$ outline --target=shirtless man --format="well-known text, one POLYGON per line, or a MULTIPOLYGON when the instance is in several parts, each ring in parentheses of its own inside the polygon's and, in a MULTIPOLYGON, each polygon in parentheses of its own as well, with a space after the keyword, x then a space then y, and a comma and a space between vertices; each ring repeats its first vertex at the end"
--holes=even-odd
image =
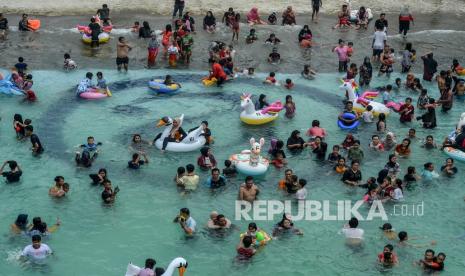
POLYGON ((124 37, 120 37, 118 38, 117 49, 117 55, 116 62, 118 70, 119 71, 120 71, 123 66, 126 72, 128 71, 128 61, 129 63, 128 52, 133 48, 126 42, 124 37))
POLYGON ((244 183, 240 186, 239 196, 239 200, 242 200, 247 201, 251 203, 255 200, 257 199, 257 195, 259 194, 259 189, 254 183, 253 177, 251 176, 247 176, 244 183))

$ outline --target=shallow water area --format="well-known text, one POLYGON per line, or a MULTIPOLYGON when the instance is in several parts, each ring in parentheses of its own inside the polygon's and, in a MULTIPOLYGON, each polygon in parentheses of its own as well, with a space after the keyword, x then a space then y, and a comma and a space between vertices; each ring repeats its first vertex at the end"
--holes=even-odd
MULTIPOLYGON (((191 129, 207 119, 215 140, 212 149, 220 168, 230 155, 249 148, 249 139, 263 137, 267 140, 263 150, 265 156, 271 138, 276 137, 285 141, 294 128, 304 133, 310 126, 312 120, 318 119, 329 133, 328 148, 342 141, 346 133, 337 127, 336 118, 342 107, 343 94, 339 89, 341 75, 332 73, 322 74, 314 81, 303 80, 299 75, 277 75, 281 83, 288 77, 296 81, 295 89, 291 91, 262 84, 265 75, 259 74, 253 79, 237 79, 221 88, 201 86, 201 72, 159 70, 155 71, 133 70, 126 74, 103 70, 114 97, 93 101, 75 98, 74 86, 85 74, 85 70, 68 73, 43 70, 33 72, 38 102, 33 104, 22 103, 20 98, 0 95, 0 154, 4 160, 16 159, 24 172, 20 183, 0 185, 0 205, 3 211, 0 215, 0 271, 5 275, 123 275, 129 261, 142 266, 147 257, 155 257, 159 266, 166 267, 173 258, 181 255, 190 263, 185 275, 265 275, 273 273, 287 275, 370 275, 377 274, 376 257, 386 243, 394 243, 401 264, 389 273, 412 275, 422 272, 411 264, 423 256, 425 248, 401 248, 393 241, 386 241, 378 227, 385 223, 379 219, 361 222, 359 226, 366 231, 363 249, 355 250, 345 246, 343 236, 337 234, 345 221, 295 221, 296 226, 304 231, 304 236, 285 237, 273 241, 258 253, 250 263, 242 264, 234 261, 239 234, 245 231, 249 221, 234 221, 234 204, 243 176, 230 179, 226 187, 212 192, 202 184, 195 193, 181 195, 172 181, 177 167, 196 162, 199 152, 161 154, 155 147, 149 150, 150 163, 137 171, 126 169, 130 154, 128 147, 132 134, 141 133, 143 139, 152 140, 160 130, 154 126, 161 117, 185 115, 183 129, 191 129), (16 257, 19 251, 31 241, 25 237, 12 237, 8 230, 18 213, 28 213, 30 222, 34 216, 40 216, 50 225, 60 216, 63 225, 45 241, 56 252, 44 266, 37 267, 21 264, 16 257), (290 121, 281 114, 278 120, 263 126, 246 126, 239 119, 241 93, 252 93, 255 99, 263 92, 269 101, 283 100, 290 93, 297 105, 297 116, 290 121), (17 142, 11 124, 15 112, 32 119, 35 132, 41 139, 46 152, 39 158, 31 157, 29 141, 17 142), (121 190, 114 205, 104 207, 100 198, 102 187, 91 186, 88 174, 94 172, 105 166, 114 187, 119 186, 121 190), (73 160, 77 145, 84 143, 90 134, 103 144, 100 155, 90 169, 76 168, 73 160), (212 209, 225 214, 238 227, 223 237, 211 236, 204 226, 212 209), (146 85, 151 77, 161 78, 168 73, 184 87, 173 95, 155 95, 146 85), (178 225, 171 222, 181 207, 189 207, 200 232, 192 239, 186 239, 178 225), (63 175, 72 188, 66 198, 57 200, 50 198, 47 193, 56 175, 63 175)), ((423 202, 424 216, 395 216, 393 204, 384 204, 390 221, 397 231, 405 230, 422 245, 436 239, 435 251, 447 253, 445 275, 460 275, 465 269, 463 258, 464 235, 463 172, 465 166, 457 162, 459 173, 453 178, 442 177, 429 184, 419 182, 415 189, 404 192, 405 204, 417 206, 423 202)), ((295 155, 287 152, 289 165, 299 177, 308 179, 309 200, 331 200, 330 210, 336 211, 336 200, 360 200, 366 190, 347 187, 339 180, 340 176, 329 173, 331 166, 315 162, 307 150, 295 155)), ((463 110, 464 103, 455 101, 452 112, 444 114, 437 108, 438 126, 435 130, 423 130, 417 121, 407 125, 399 124, 398 115, 392 113, 388 118, 388 128, 396 133, 398 141, 405 137, 409 127, 415 127, 419 138, 432 134, 438 143, 452 130, 463 110)), ((374 124, 364 124, 354 133, 362 142, 366 157, 362 165, 363 180, 375 175, 386 164, 388 153, 373 153, 368 150, 368 142, 376 128, 374 124)), ((408 166, 414 165, 420 174, 424 163, 432 161, 437 171, 447 157, 439 150, 428 151, 420 147, 421 141, 413 141, 411 158, 399 160, 403 176, 408 166)), ((290 200, 277 189, 277 182, 285 172, 271 167, 265 175, 256 180, 261 190, 260 199, 290 200)), ((261 221, 257 224, 269 233, 280 217, 276 216, 274 221, 261 221)), ((403 90, 393 96, 400 101, 410 95, 416 104, 417 94, 403 90)), ((384 77, 374 79, 372 87, 392 82, 400 75, 393 74, 389 81, 384 77)), ((434 83, 425 85, 433 97, 439 97, 434 83)), ((197 170, 203 183, 209 173, 197 170)), ((365 216, 369 209, 361 207, 359 211, 365 216)))

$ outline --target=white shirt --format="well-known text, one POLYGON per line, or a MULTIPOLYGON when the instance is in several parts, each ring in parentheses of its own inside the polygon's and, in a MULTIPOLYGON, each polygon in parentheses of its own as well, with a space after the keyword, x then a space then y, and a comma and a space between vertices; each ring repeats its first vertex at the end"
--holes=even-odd
POLYGON ((363 229, 357 228, 343 228, 342 231, 346 238, 357 239, 363 239, 364 231, 363 229))
POLYGON ((371 123, 373 120, 373 112, 371 111, 365 111, 362 113, 362 117, 364 121, 364 122, 371 123))
POLYGON ((395 200, 399 200, 403 199, 403 194, 401 189, 400 188, 396 188, 394 191, 393 199, 395 200))
POLYGON ((305 200, 307 196, 307 189, 304 187, 300 189, 296 192, 295 197, 298 200, 305 200))
POLYGON ((196 222, 192 217, 189 217, 186 221, 186 227, 191 229, 193 233, 194 231, 195 233, 196 222))
POLYGON ((373 39, 374 37, 373 49, 381 50, 384 49, 384 41, 388 40, 387 39, 386 33, 383 31, 376 31, 374 34, 373 39))
POLYGON ((45 259, 48 255, 52 254, 52 250, 50 249, 48 245, 42 243, 38 249, 33 248, 33 246, 31 245, 26 246, 23 251, 21 255, 27 257, 31 258, 35 260, 41 260, 45 259))

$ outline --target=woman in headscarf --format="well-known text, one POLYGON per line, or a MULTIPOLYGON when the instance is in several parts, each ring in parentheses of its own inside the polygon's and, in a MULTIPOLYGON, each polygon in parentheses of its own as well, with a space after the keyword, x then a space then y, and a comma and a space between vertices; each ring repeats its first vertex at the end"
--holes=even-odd
POLYGON ((269 104, 266 100, 266 95, 264 94, 260 94, 258 101, 255 104, 255 108, 256 110, 260 110, 267 106, 269 106, 269 104))
POLYGON ((266 25, 267 24, 265 21, 261 20, 259 15, 258 10, 256 7, 253 7, 249 12, 247 15, 247 20, 250 26, 252 26, 258 24, 262 24, 266 25))
POLYGON ((162 151, 166 151, 165 150, 169 142, 174 142, 178 143, 182 141, 187 135, 187 133, 183 130, 181 126, 180 120, 179 118, 175 118, 172 123, 172 128, 168 136, 164 138, 162 146, 162 151))
POLYGON ((16 234, 19 234, 27 231, 28 219, 28 215, 26 214, 19 214, 15 222, 12 224, 11 225, 11 231, 16 234))
POLYGON ((216 19, 213 15, 212 11, 208 11, 205 17, 204 18, 203 22, 204 30, 205 30, 209 33, 211 33, 215 32, 216 24, 216 19))
POLYGON ((282 17, 282 25, 294 25, 296 24, 296 20, 294 11, 292 10, 292 6, 288 6, 286 10, 283 12, 282 17))
POLYGON ((368 14, 364 6, 361 6, 359 10, 356 15, 356 27, 355 29, 357 30, 363 27, 365 29, 367 29, 368 23, 368 14))
POLYGON ((312 43, 312 33, 308 25, 304 25, 302 29, 299 33, 298 37, 299 41, 301 47, 306 48, 307 48, 311 47, 312 43))
POLYGON ((156 58, 158 54, 159 48, 159 43, 158 41, 155 33, 154 32, 151 36, 151 38, 148 43, 148 66, 149 68, 155 66, 156 62, 156 58))
POLYGON ((369 57, 365 57, 364 60, 363 64, 360 66, 359 71, 359 85, 362 86, 367 86, 370 84, 372 77, 372 73, 373 71, 371 63, 369 57))
POLYGON ((414 22, 413 17, 409 11, 409 7, 408 6, 404 6, 401 11, 399 17, 399 34, 403 33, 403 37, 405 38, 409 29, 410 23, 411 20, 413 25, 414 25, 414 22))

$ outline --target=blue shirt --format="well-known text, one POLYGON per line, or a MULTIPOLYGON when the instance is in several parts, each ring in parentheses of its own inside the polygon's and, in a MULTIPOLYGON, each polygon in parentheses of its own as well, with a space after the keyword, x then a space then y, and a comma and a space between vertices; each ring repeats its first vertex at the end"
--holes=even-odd
POLYGON ((195 232, 196 225, 196 221, 191 217, 189 217, 186 221, 185 223, 187 228, 189 228, 193 231, 191 232, 195 232))
POLYGON ((107 87, 106 80, 102 78, 103 79, 97 79, 97 87, 101 88, 102 89, 106 89, 107 87))

